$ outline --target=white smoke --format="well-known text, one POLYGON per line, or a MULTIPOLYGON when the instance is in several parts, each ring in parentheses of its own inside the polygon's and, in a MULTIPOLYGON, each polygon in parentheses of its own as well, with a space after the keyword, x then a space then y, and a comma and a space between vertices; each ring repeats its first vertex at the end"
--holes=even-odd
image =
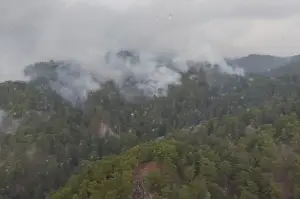
MULTIPOLYGON (((201 3, 193 2, 169 1, 154 1, 145 5, 139 3, 126 9, 116 10, 98 3, 90 4, 85 1, 80 1, 69 4, 62 0, 28 0, 21 3, 17 0, 4 0, 4 9, 0 9, 5 17, 0 19, 3 32, 0 32, 0 55, 1 61, 0 80, 20 79, 22 71, 26 65, 41 61, 52 60, 76 60, 82 67, 74 66, 77 75, 72 76, 72 72, 58 68, 58 81, 52 82, 51 87, 67 99, 73 99, 75 95, 80 100, 84 100, 88 92, 99 88, 98 82, 94 80, 94 76, 102 82, 106 80, 113 80, 121 87, 125 79, 130 76, 138 82, 136 86, 151 95, 160 93, 164 94, 169 84, 180 84, 180 72, 187 70, 187 66, 181 62, 192 57, 194 61, 207 61, 220 64, 221 71, 232 74, 242 74, 241 70, 234 70, 225 63, 221 56, 216 56, 213 46, 208 51, 206 46, 210 34, 204 29, 192 29, 192 25, 207 20, 207 18, 199 19, 199 8, 202 8, 201 3), (141 54, 139 63, 134 65, 121 63, 119 59, 113 59, 110 64, 105 63, 105 53, 111 49, 118 50, 123 48, 128 49, 134 49, 141 54), (158 67, 151 59, 152 55, 164 52, 176 54, 181 59, 175 60, 176 69, 165 66, 158 67)), ((212 11, 211 16, 216 16, 219 12, 212 11)))
POLYGON ((131 77, 136 83, 136 87, 144 92, 144 94, 149 96, 158 95, 165 95, 169 84, 179 84, 181 76, 178 71, 184 72, 188 69, 186 65, 177 63, 173 63, 174 68, 169 68, 165 63, 158 64, 155 56, 147 54, 140 53, 138 62, 134 63, 131 63, 130 60, 123 60, 118 57, 116 52, 110 55, 110 61, 105 63, 101 64, 100 71, 105 71, 105 73, 98 73, 101 80, 112 80, 120 87, 124 86, 124 81, 131 77))
POLYGON ((112 80, 124 95, 141 95, 151 97, 155 95, 157 96, 166 95, 169 84, 180 84, 181 76, 180 72, 186 72, 188 69, 187 65, 177 60, 172 61, 172 65, 163 62, 159 63, 154 55, 152 56, 143 54, 137 56, 137 60, 133 64, 132 57, 120 57, 117 52, 109 52, 109 58, 105 55, 95 66, 91 65, 89 70, 82 68, 79 63, 70 61, 48 62, 37 63, 37 64, 28 66, 24 71, 25 75, 29 77, 30 80, 37 80, 41 78, 47 81, 50 87, 65 99, 75 104, 83 102, 86 100, 90 91, 94 91, 100 89, 102 84, 112 80), (132 89, 139 93, 134 94, 132 89))
POLYGON ((0 133, 11 134, 15 133, 17 130, 20 124, 21 119, 16 119, 14 118, 5 111, 1 109, 0 110, 0 133))
POLYGON ((100 83, 93 75, 90 71, 84 69, 77 63, 73 61, 58 61, 56 62, 52 61, 47 62, 43 62, 31 65, 25 68, 24 73, 30 80, 37 80, 43 82, 39 82, 38 86, 50 86, 52 90, 56 91, 60 96, 74 104, 80 103, 86 100, 90 91, 94 90, 98 90, 100 87, 100 83))
POLYGON ((229 74, 234 74, 238 75, 243 76, 245 72, 243 68, 229 66, 225 60, 217 51, 213 49, 211 45, 207 44, 205 45, 204 45, 200 52, 201 57, 202 60, 206 60, 207 61, 213 65, 217 65, 221 67, 218 68, 223 72, 229 74))
POLYGON ((0 126, 1 126, 3 121, 7 115, 7 113, 3 110, 0 109, 0 126))
POLYGON ((99 82, 96 81, 91 75, 91 74, 84 70, 82 70, 80 66, 76 64, 72 64, 70 67, 66 66, 61 66, 57 68, 55 72, 57 73, 57 78, 55 81, 51 80, 50 84, 53 90, 57 91, 62 97, 74 103, 81 102, 86 100, 89 92, 93 90, 96 90, 100 88, 99 82))
MULTIPOLYGON (((138 53, 134 54, 134 51, 122 50, 120 51, 110 51, 103 56, 99 56, 98 59, 91 62, 83 62, 65 61, 40 63, 27 67, 24 72, 32 80, 40 78, 46 78, 50 87, 65 99, 75 104, 84 102, 87 98, 90 92, 100 89, 102 84, 108 81, 113 81, 120 90, 126 96, 146 96, 150 97, 157 96, 163 96, 167 94, 169 85, 177 85, 181 83, 181 77, 183 73, 187 72, 190 68, 186 60, 174 55, 161 55, 145 53, 138 53), (126 55, 120 56, 120 52, 126 55)), ((229 67, 220 56, 218 61, 209 50, 202 54, 205 56, 206 60, 211 61, 211 64, 219 64, 221 72, 243 75, 243 70, 239 70, 229 67)), ((192 65, 200 68, 203 65, 192 65)))

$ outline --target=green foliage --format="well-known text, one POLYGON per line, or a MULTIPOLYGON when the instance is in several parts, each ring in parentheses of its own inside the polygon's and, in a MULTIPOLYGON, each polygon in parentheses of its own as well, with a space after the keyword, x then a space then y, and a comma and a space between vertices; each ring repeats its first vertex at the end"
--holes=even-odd
POLYGON ((155 161, 160 167, 145 177, 145 188, 156 198, 205 198, 209 199, 230 198, 266 198, 299 197, 300 160, 299 154, 300 126, 300 85, 298 81, 289 81, 285 78, 272 79, 260 76, 250 76, 242 77, 211 74, 207 74, 202 70, 194 72, 188 72, 182 76, 182 84, 170 86, 167 96, 135 99, 131 101, 126 100, 113 82, 104 83, 101 90, 91 93, 83 107, 74 107, 46 86, 42 80, 26 82, 5 82, 0 84, 0 108, 6 111, 12 121, 17 121, 19 125, 14 132, 0 135, 0 198, 11 198, 38 199, 48 197, 57 198, 130 198, 134 191, 136 170, 139 166, 155 161), (151 141, 159 137, 160 141, 151 141))
MULTIPOLYGON (((148 192, 156 198, 210 198, 214 199, 233 198, 245 198, 249 199, 262 198, 281 198, 285 196, 295 198, 298 193, 298 187, 297 177, 293 176, 297 173, 296 165, 299 158, 292 145, 287 145, 283 146, 283 141, 288 144, 293 140, 293 136, 286 137, 282 141, 282 135, 275 132, 276 121, 282 117, 279 115, 274 118, 271 124, 266 125, 258 121, 261 125, 257 125, 258 131, 254 134, 248 134, 242 133, 233 139, 229 132, 232 132, 232 128, 223 128, 224 124, 231 127, 231 122, 225 123, 223 121, 228 121, 228 117, 220 118, 214 120, 214 130, 220 128, 224 131, 231 129, 228 133, 224 132, 217 136, 213 134, 206 134, 211 127, 211 122, 209 122, 189 131, 181 131, 174 134, 169 134, 165 140, 153 142, 146 144, 137 146, 123 154, 111 158, 116 161, 120 158, 132 157, 136 162, 125 167, 131 168, 125 172, 129 175, 135 174, 135 169, 141 164, 154 161, 159 163, 163 169, 154 171, 147 176, 145 186, 148 192), (293 166, 296 170, 292 170, 293 166), (290 175, 291 171, 294 175, 290 175)), ((71 188, 69 183, 51 197, 56 199, 63 198, 71 198, 75 194, 70 190, 78 190, 82 187, 71 188), (68 190, 69 195, 59 196, 68 190)), ((128 193, 134 190, 134 181, 132 178, 128 185, 125 183, 118 186, 127 186, 128 193)), ((283 126, 289 125, 293 120, 297 124, 298 119, 294 120, 290 117, 283 126)), ((111 190, 116 190, 113 184, 107 184, 106 191, 111 190)), ((256 111, 254 117, 259 117, 264 108, 263 106, 260 111, 256 111)), ((230 120, 234 119, 238 123, 243 121, 238 118, 243 118, 244 116, 233 118, 232 116, 230 120)), ((117 171, 124 175, 125 170, 120 167, 117 171)), ((101 160, 93 165, 104 164, 104 160, 101 160)), ((94 174, 86 178, 92 181, 94 174)), ((123 198, 130 198, 130 194, 123 198)), ((78 179, 79 183, 83 180, 78 179)))

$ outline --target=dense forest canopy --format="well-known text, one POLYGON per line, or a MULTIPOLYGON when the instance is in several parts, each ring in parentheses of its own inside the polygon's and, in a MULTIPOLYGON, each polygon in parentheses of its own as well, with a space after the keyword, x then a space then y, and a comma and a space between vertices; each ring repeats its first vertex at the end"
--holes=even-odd
MULTIPOLYGON (((244 76, 224 73, 219 70, 220 66, 188 61, 184 69, 170 58, 157 57, 154 70, 161 74, 174 74, 175 79, 161 83, 157 76, 142 79, 139 67, 143 67, 143 59, 135 52, 122 50, 115 55, 120 58, 113 64, 125 63, 137 71, 125 67, 127 76, 117 80, 111 79, 102 79, 80 67, 77 63, 69 61, 50 61, 33 64, 25 69, 24 73, 32 79, 28 82, 10 81, 0 83, 0 199, 36 199, 51 198, 55 199, 94 198, 158 198, 208 198, 215 199, 228 198, 249 199, 262 198, 295 199, 300 197, 299 166, 300 94, 300 68, 296 61, 285 66, 278 66, 275 77, 273 69, 267 74, 246 73, 244 76)), ((106 62, 110 62, 114 55, 108 53, 106 62)))

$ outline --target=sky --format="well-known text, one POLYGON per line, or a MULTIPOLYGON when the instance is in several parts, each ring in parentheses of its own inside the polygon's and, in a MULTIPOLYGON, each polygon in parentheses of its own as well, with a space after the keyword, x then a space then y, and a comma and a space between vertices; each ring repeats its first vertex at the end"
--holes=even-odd
POLYGON ((270 54, 284 56, 300 54, 300 0, 253 0, 249 1, 233 0, 101 0, 1 0, 0 11, 0 79, 15 78, 21 78, 21 71, 24 66, 35 62, 51 59, 78 59, 92 66, 106 51, 122 48, 131 48, 147 53, 172 52, 188 59, 203 59, 210 57, 229 57, 242 56, 253 53, 270 54))

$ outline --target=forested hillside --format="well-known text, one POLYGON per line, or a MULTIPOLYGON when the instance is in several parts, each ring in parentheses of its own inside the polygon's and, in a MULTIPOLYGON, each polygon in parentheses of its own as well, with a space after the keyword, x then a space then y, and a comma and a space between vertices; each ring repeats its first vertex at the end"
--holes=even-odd
MULTIPOLYGON (((184 128, 170 129, 164 140, 157 141, 139 145, 118 156, 111 156, 88 165, 79 174, 72 177, 67 184, 50 198, 56 199, 61 198, 138 198, 188 198, 212 198, 216 199, 225 198, 300 198, 299 170, 299 160, 300 100, 299 83, 282 80, 268 80, 264 78, 258 78, 251 84, 242 88, 244 92, 227 94, 231 97, 235 95, 247 100, 238 102, 234 107, 238 107, 244 104, 243 108, 231 109, 232 112, 219 115, 215 115, 195 126, 188 125, 184 128)), ((218 104, 223 107, 228 107, 224 97, 218 104)))
MULTIPOLYGON (((89 75, 78 67, 71 71, 73 64, 49 61, 32 65, 24 71, 32 79, 28 82, 13 81, 0 83, 1 134, 0 167, 0 198, 10 199, 75 198, 133 198, 144 198, 136 196, 141 192, 160 198, 298 198, 298 154, 300 103, 300 82, 287 80, 286 78, 271 78, 257 75, 245 76, 229 75, 218 72, 215 68, 202 66, 191 66, 188 71, 180 72, 180 83, 169 85, 166 93, 149 96, 140 92, 140 83, 131 78, 126 79, 122 85, 113 81, 99 82, 94 76, 90 81, 92 89, 88 92, 77 80, 89 75), (144 171, 148 169, 158 171, 146 178, 144 171)), ((172 64, 167 66, 172 69, 172 64)))
POLYGON ((262 74, 267 73, 265 74, 272 73, 278 70, 280 71, 287 67, 292 67, 288 65, 294 65, 294 63, 299 62, 300 58, 300 56, 298 55, 286 57, 282 57, 269 55, 252 54, 247 56, 239 58, 231 59, 227 59, 227 63, 230 65, 237 66, 243 68, 246 72, 251 73, 262 74))
POLYGON ((296 60, 288 64, 272 70, 265 74, 271 77, 282 76, 286 75, 291 76, 299 76, 300 72, 300 60, 296 60))
POLYGON ((289 59, 286 57, 282 57, 267 55, 252 54, 245 57, 243 57, 235 59, 228 60, 228 63, 232 65, 236 65, 243 68, 244 69, 248 72, 253 73, 260 73, 265 72, 272 69, 275 69, 288 63, 289 59))

